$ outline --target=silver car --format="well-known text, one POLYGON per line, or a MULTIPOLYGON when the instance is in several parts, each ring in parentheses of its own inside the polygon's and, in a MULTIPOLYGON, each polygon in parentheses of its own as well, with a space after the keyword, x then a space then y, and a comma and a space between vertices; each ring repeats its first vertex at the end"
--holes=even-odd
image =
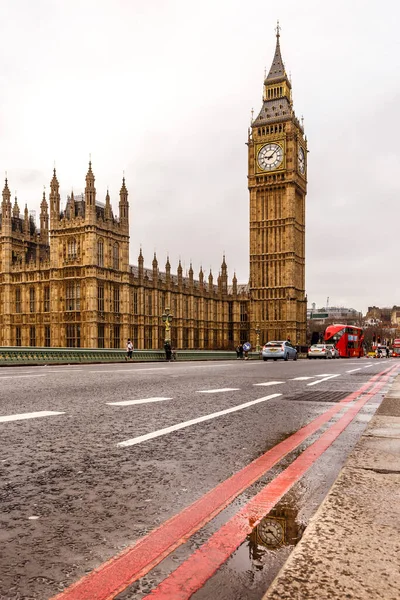
POLYGON ((335 344, 326 344, 326 347, 330 349, 332 354, 332 358, 334 359, 336 358, 340 358, 340 356, 339 352, 335 346, 333 345, 335 344))
POLYGON ((330 347, 330 345, 322 344, 314 344, 309 348, 308 353, 308 359, 317 358, 332 359, 332 351, 330 347))
POLYGON ((297 361, 297 351, 295 347, 288 341, 270 341, 264 345, 262 351, 262 357, 264 361, 271 359, 273 360, 282 359, 286 361, 290 358, 297 361))

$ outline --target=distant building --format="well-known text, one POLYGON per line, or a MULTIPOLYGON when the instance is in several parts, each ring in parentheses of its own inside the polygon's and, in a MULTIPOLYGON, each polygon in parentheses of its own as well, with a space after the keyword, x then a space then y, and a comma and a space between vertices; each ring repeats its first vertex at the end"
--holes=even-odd
POLYGON ((362 313, 353 308, 341 307, 328 307, 316 308, 316 304, 313 303, 311 308, 307 308, 307 320, 316 322, 316 321, 324 323, 325 321, 349 324, 358 324, 362 317, 362 313))

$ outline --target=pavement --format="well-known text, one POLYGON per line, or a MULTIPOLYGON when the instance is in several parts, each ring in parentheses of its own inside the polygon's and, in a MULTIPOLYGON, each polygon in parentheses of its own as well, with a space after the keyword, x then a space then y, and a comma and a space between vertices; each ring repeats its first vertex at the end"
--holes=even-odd
POLYGON ((364 433, 356 445, 327 496, 310 522, 301 540, 295 548, 264 596, 262 600, 343 600, 348 598, 355 600, 399 600, 400 596, 400 374, 394 381, 364 433))

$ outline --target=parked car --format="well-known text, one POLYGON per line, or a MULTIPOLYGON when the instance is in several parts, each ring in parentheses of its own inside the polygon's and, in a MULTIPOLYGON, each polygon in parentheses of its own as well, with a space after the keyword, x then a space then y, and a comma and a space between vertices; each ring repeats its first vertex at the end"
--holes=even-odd
POLYGON ((273 360, 282 359, 286 361, 290 358, 297 361, 297 351, 295 347, 288 341, 269 341, 263 346, 262 353, 262 357, 264 361, 271 359, 273 360))
POLYGON ((309 348, 308 353, 308 359, 317 358, 332 359, 332 351, 329 345, 323 344, 314 344, 309 348))
POLYGON ((331 350, 332 356, 333 359, 338 358, 340 358, 340 356, 339 352, 335 346, 333 345, 335 344, 326 344, 326 348, 327 347, 331 350))

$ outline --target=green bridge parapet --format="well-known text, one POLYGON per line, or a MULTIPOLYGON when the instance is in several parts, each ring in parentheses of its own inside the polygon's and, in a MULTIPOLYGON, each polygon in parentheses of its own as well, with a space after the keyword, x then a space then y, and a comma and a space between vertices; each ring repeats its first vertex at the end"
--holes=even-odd
MULTIPOLYGON (((126 351, 119 349, 93 349, 71 348, 15 347, 0 347, 0 366, 67 364, 126 362, 127 358, 126 351)), ((184 361, 231 360, 236 358, 236 351, 190 350, 178 350, 174 352, 176 361, 180 362, 184 361)), ((165 362, 165 350, 133 350, 133 358, 128 362, 165 362)), ((259 359, 261 354, 248 352, 249 359, 259 359)))

